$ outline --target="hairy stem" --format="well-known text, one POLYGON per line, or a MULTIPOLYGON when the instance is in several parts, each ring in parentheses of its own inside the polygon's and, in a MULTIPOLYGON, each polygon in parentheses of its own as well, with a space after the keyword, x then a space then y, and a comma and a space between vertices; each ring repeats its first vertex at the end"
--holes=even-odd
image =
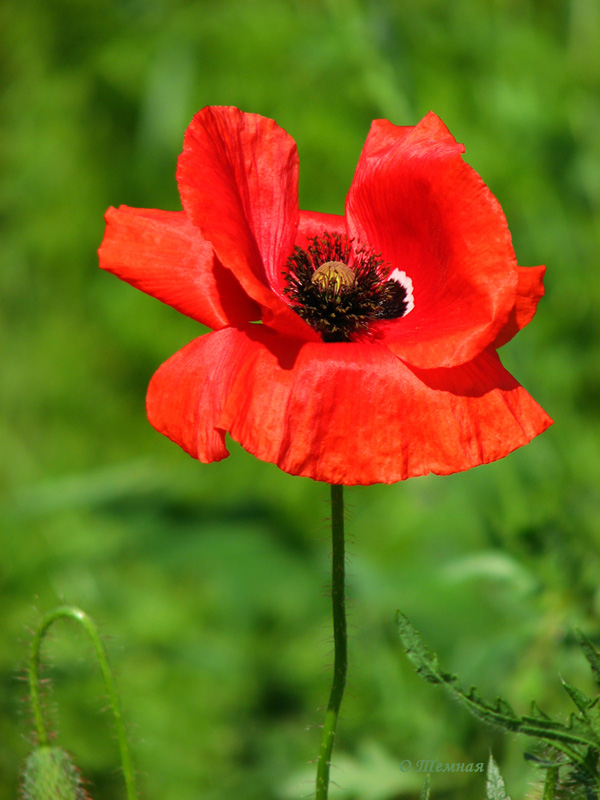
POLYGON ((552 766, 547 769, 543 792, 543 796, 542 800, 555 800, 556 794, 556 787, 558 779, 558 767, 552 766))
POLYGON ((347 632, 345 606, 345 561, 343 485, 331 485, 332 517, 332 597, 334 640, 334 676, 322 733, 322 738, 317 765, 316 800, 327 800, 328 794, 331 757, 337 722, 346 680, 347 662, 347 632))
POLYGON ((30 697, 39 746, 50 746, 50 738, 42 710, 39 675, 41 646, 43 639, 50 626, 57 620, 63 618, 72 619, 80 623, 91 639, 105 684, 114 718, 128 800, 138 800, 135 778, 119 696, 108 658, 106 649, 93 620, 80 609, 70 606, 61 606, 48 613, 42 621, 33 639, 30 656, 29 673, 30 697))

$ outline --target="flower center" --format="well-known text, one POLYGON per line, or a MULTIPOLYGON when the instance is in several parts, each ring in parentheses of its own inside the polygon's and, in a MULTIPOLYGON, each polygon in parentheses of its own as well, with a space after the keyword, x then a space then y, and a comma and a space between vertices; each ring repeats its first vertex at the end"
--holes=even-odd
POLYGON ((368 333, 371 322, 402 317, 413 309, 412 282, 402 271, 393 268, 364 246, 354 251, 346 236, 325 232, 322 237, 313 237, 306 249, 296 247, 292 256, 288 258, 284 274, 287 285, 283 290, 295 312, 319 332, 325 342, 351 342, 357 335, 368 333))
POLYGON ((328 261, 316 269, 311 278, 312 283, 317 285, 322 292, 331 289, 334 293, 338 294, 355 283, 355 271, 341 261, 328 261))

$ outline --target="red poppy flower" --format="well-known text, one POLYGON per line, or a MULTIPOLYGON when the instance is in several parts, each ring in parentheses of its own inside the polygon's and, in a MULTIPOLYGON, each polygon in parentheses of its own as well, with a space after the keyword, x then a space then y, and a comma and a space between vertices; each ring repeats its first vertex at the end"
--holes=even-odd
POLYGON ((226 458, 225 433, 260 459, 274 463, 286 472, 332 483, 353 484, 388 483, 428 473, 449 474, 499 459, 545 430, 552 421, 501 364, 496 350, 532 319, 541 296, 544 267, 518 267, 502 209, 476 172, 461 159, 464 149, 432 112, 414 127, 399 127, 383 120, 373 121, 347 197, 345 216, 297 210, 298 157, 294 140, 272 120, 226 107, 207 107, 196 115, 186 133, 177 173, 184 211, 174 212, 123 207, 108 210, 106 234, 100 252, 100 266, 214 330, 188 344, 160 367, 150 383, 146 405, 151 424, 203 463, 226 458))

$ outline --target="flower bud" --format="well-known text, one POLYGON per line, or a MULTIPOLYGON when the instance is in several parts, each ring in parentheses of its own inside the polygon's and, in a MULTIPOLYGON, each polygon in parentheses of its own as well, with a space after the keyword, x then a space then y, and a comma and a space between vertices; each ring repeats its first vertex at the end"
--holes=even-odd
POLYGON ((42 746, 35 749, 26 759, 23 774, 23 782, 21 796, 23 800, 90 800, 82 787, 80 774, 68 753, 60 747, 48 746, 42 746))

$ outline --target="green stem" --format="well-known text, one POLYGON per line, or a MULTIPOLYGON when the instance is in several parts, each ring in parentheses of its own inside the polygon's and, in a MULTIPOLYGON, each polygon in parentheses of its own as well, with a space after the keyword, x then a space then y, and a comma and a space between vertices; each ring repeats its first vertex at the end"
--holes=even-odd
POLYGON ((548 768, 547 767, 546 778, 544 783, 543 796, 542 800, 555 800, 556 794, 556 787, 558 779, 558 767, 553 766, 548 768))
POLYGON ((322 738, 317 765, 316 800, 327 800, 328 795, 331 758, 336 726, 346 681, 347 661, 347 633, 345 607, 345 558, 343 485, 331 485, 332 518, 332 597, 334 640, 334 676, 322 733, 322 738))
POLYGON ((107 651, 94 622, 85 612, 73 606, 61 606, 48 613, 42 621, 33 639, 30 656, 29 673, 30 695, 39 746, 50 746, 50 738, 43 714, 40 693, 40 655, 42 640, 50 626, 58 619, 67 618, 75 620, 81 624, 92 641, 105 684, 113 714, 127 792, 127 800, 138 800, 134 773, 120 701, 116 685, 109 662, 107 651))

